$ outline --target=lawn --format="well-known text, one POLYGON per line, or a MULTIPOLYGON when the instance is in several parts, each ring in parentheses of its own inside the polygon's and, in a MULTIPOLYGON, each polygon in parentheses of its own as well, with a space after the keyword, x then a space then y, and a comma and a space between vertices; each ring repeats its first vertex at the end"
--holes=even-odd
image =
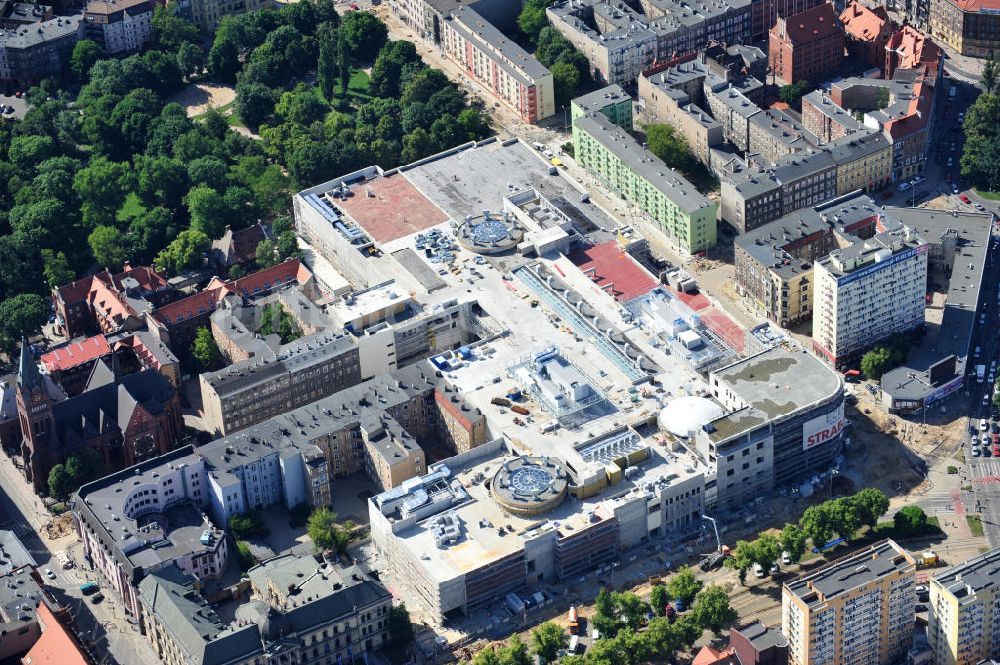
POLYGON ((991 200, 1000 200, 1000 191, 992 191, 975 189, 976 194, 980 197, 984 199, 991 200))
POLYGON ((974 536, 984 536, 984 531, 980 517, 972 515, 967 515, 966 518, 968 524, 971 531, 974 536))
POLYGON ((130 192, 127 196, 122 206, 117 213, 116 217, 118 221, 124 221, 138 216, 145 212, 146 208, 142 204, 138 196, 135 192, 130 192))

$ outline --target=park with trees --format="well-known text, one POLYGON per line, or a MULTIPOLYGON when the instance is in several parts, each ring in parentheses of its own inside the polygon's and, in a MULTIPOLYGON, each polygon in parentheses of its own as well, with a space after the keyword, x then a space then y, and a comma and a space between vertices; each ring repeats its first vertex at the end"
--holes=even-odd
MULTIPOLYGON (((371 13, 355 12, 341 20, 330 2, 305 1, 224 18, 207 53, 195 26, 160 6, 155 10, 153 38, 144 53, 109 59, 94 41, 79 40, 63 79, 46 79, 27 93, 29 107, 23 119, 0 121, 0 311, 0 351, 11 353, 22 334, 36 331, 48 319, 47 290, 106 267, 116 273, 125 262, 154 265, 171 276, 201 265, 213 239, 256 222, 287 218, 292 190, 376 163, 386 169, 489 134, 488 120, 442 72, 424 66, 410 43, 388 41, 386 27, 371 13), (190 118, 183 107, 168 100, 190 84, 208 80, 236 84, 236 99, 231 109, 212 109, 190 118), (261 138, 244 136, 231 125, 243 123, 261 138), (372 64, 371 77, 359 67, 372 64)), ((263 266, 297 253, 289 223, 257 258, 263 266)))

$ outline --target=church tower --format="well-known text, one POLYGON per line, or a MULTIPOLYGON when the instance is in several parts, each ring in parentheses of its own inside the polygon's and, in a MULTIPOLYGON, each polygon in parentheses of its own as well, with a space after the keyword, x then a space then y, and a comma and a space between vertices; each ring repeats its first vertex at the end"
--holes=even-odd
POLYGON ((53 449, 53 426, 52 409, 53 401, 47 390, 45 379, 41 374, 26 339, 22 338, 16 393, 16 402, 19 415, 22 436, 21 453, 24 471, 27 480, 32 483, 36 491, 43 490, 47 487, 47 481, 42 470, 48 468, 41 461, 53 449))

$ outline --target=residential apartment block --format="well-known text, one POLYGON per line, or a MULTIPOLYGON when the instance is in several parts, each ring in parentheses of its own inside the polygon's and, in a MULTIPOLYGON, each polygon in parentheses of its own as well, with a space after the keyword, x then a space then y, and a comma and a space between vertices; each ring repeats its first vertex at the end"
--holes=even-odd
POLYGON ((698 61, 690 61, 650 75, 641 75, 638 80, 638 91, 644 107, 644 118, 650 122, 669 124, 684 137, 694 156, 703 163, 708 163, 710 158, 710 147, 724 143, 723 125, 705 110, 702 83, 707 74, 707 68, 698 61))
POLYGON ((735 242, 735 284, 738 292, 750 300, 760 313, 783 327, 789 327, 807 320, 812 316, 814 297, 813 263, 843 244, 850 244, 854 238, 871 238, 875 233, 880 207, 867 196, 856 192, 813 207, 803 209, 740 235, 735 242))
POLYGON ((616 125, 628 131, 633 129, 633 121, 632 98, 617 84, 613 84, 576 98, 571 101, 571 118, 575 119, 591 113, 599 112, 603 114, 616 125))
POLYGON ((641 12, 624 3, 605 0, 563 0, 546 9, 550 23, 588 59, 600 80, 607 83, 626 83, 636 80, 642 72, 658 62, 665 62, 697 51, 710 43, 746 44, 750 42, 750 0, 725 0, 721 2, 670 0, 645 0, 641 12))
POLYGON ((821 90, 815 90, 801 97, 801 114, 803 126, 819 139, 823 141, 830 142, 863 130, 864 126, 850 113, 832 101, 830 97, 821 90))
POLYGON ((813 8, 823 3, 825 0, 756 0, 751 4, 752 14, 752 39, 754 43, 767 41, 769 31, 775 24, 779 17, 787 17, 813 8))
POLYGON ((810 9, 784 17, 779 16, 774 26, 770 28, 768 42, 769 49, 768 60, 776 76, 788 84, 804 80, 819 84, 826 77, 837 70, 844 58, 845 41, 842 27, 832 4, 824 3, 810 9))
POLYGON ((249 570, 250 600, 239 605, 234 618, 223 620, 201 592, 196 579, 175 568, 165 568, 148 576, 139 584, 140 628, 159 660, 166 665, 255 665, 266 662, 332 663, 364 658, 387 643, 392 594, 360 567, 341 568, 325 564, 318 566, 315 558, 284 555, 269 560, 249 570))
POLYGON ((73 17, 57 17, 42 21, 19 25, 0 32, 0 80, 28 87, 45 78, 58 78, 64 73, 75 45, 82 36, 83 30, 81 19, 79 15, 73 17))
POLYGON ((246 13, 273 6, 272 0, 180 0, 178 5, 182 15, 196 25, 204 32, 214 32, 223 18, 228 15, 246 13))
POLYGON ((923 325, 928 269, 928 246, 913 229, 897 224, 866 240, 860 240, 846 247, 836 249, 816 261, 814 273, 813 350, 838 368, 856 359, 865 351, 894 334, 911 332, 923 325))
POLYGON ((536 58, 510 39, 471 7, 459 6, 450 12, 441 24, 440 43, 445 55, 460 65, 465 73, 473 80, 484 86, 494 96, 518 113, 524 122, 533 123, 555 114, 555 99, 551 73, 536 58))
MULTIPOLYGON (((732 160, 722 179, 722 219, 742 232, 749 231, 797 210, 822 203, 838 196, 843 196, 860 189, 870 193, 883 188, 891 181, 892 145, 880 134, 872 130, 862 130, 816 148, 807 148, 781 156, 770 165, 732 160)), ((782 148, 795 146, 776 141, 772 145, 782 148)), ((761 123, 754 123, 755 129, 761 128, 761 123)))
POLYGON ((880 6, 870 8, 855 0, 851 0, 840 14, 839 18, 844 28, 848 53, 859 60, 873 67, 882 68, 886 57, 886 47, 895 28, 894 22, 890 19, 884 7, 880 6))
POLYGON ((298 505, 329 506, 335 479, 362 472, 378 490, 389 489, 426 472, 424 445, 438 446, 457 454, 486 442, 486 422, 481 412, 465 403, 455 390, 425 366, 414 365, 389 375, 384 375, 196 448, 182 448, 80 487, 73 512, 88 556, 133 613, 138 611, 137 585, 147 574, 173 563, 198 578, 211 578, 221 573, 228 555, 225 534, 210 525, 226 525, 230 516, 277 504, 290 508, 298 505), (144 514, 163 513, 168 517, 156 528, 148 527, 144 514))
POLYGON ((997 590, 1000 579, 1000 549, 993 549, 932 576, 929 583, 930 598, 927 634, 935 663, 939 665, 975 665, 1000 656, 1000 595, 997 590))
POLYGON ((89 0, 84 15, 84 36, 100 44, 109 55, 141 51, 153 33, 152 17, 153 13, 153 3, 149 0, 89 0))
POLYGON ((893 540, 885 540, 853 553, 783 585, 782 594, 782 632, 789 641, 789 665, 891 665, 905 656, 912 642, 915 601, 915 560, 893 540))
POLYGON ((653 221, 672 244, 684 253, 696 253, 714 246, 716 242, 716 205, 706 198, 680 174, 673 171, 654 155, 640 146, 634 139, 611 122, 601 113, 576 118, 573 123, 574 154, 577 162, 603 180, 608 186, 639 206, 653 221))
POLYGON ((994 53, 1000 48, 1000 3, 995 0, 930 0, 929 5, 929 29, 933 35, 963 55, 982 58, 994 53))

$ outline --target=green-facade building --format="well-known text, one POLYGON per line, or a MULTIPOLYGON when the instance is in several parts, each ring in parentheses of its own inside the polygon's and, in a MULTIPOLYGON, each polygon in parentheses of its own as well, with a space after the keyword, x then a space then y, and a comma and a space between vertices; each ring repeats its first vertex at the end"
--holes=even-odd
POLYGON ((616 125, 628 131, 632 131, 633 125, 632 99, 619 84, 613 84, 574 99, 571 103, 571 116, 573 121, 586 115, 598 112, 602 113, 616 125))
POLYGON ((602 113, 590 113, 573 119, 573 143, 575 160, 598 177, 627 200, 637 205, 652 218, 659 228, 679 250, 693 254, 709 249, 716 244, 716 204, 710 201, 685 178, 643 147, 633 138, 602 113))

